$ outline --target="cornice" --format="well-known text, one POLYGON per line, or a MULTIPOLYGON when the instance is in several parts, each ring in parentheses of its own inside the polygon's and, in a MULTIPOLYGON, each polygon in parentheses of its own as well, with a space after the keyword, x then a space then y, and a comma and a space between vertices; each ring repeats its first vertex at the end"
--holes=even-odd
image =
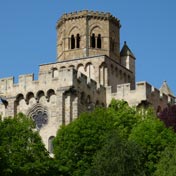
POLYGON ((61 17, 57 22, 56 28, 60 27, 64 22, 65 24, 65 21, 78 19, 82 18, 86 18, 90 20, 90 19, 107 20, 108 20, 114 23, 119 26, 119 28, 121 27, 120 22, 120 20, 115 17, 108 12, 107 13, 105 12, 92 11, 84 10, 82 11, 78 11, 70 13, 66 13, 61 16, 61 17))

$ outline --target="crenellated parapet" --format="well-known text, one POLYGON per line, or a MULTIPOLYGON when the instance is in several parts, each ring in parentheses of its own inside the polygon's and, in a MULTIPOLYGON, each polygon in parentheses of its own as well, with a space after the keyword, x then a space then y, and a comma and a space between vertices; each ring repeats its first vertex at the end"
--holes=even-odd
POLYGON ((137 82, 136 84, 136 88, 132 90, 130 84, 125 84, 117 85, 117 92, 116 92, 112 94, 112 98, 118 99, 122 99, 126 101, 132 106, 138 106, 143 105, 143 103, 148 105, 152 105, 156 111, 160 106, 160 109, 162 109, 168 106, 168 103, 173 103, 175 99, 175 97, 161 93, 161 91, 157 89, 148 83, 146 82, 137 82))
POLYGON ((7 78, 1 78, 0 81, 0 89, 1 93, 3 93, 12 88, 14 84, 14 77, 9 77, 7 78))
POLYGON ((17 92, 24 89, 25 90, 32 85, 36 84, 37 81, 34 80, 34 75, 32 74, 27 74, 25 75, 20 75, 18 78, 18 82, 16 82, 14 81, 14 77, 5 78, 1 78, 0 81, 0 91, 5 95, 7 94, 9 96, 14 96, 16 93, 17 92))
POLYGON ((89 18, 89 19, 91 18, 101 20, 109 20, 116 24, 120 27, 120 20, 115 17, 109 13, 104 12, 94 11, 82 10, 84 11, 77 11, 70 13, 66 13, 62 15, 60 19, 59 19, 57 23, 57 27, 58 27, 63 24, 63 22, 70 20, 73 20, 81 18, 89 18))
POLYGON ((97 96, 101 93, 99 92, 105 92, 105 87, 101 86, 95 81, 86 76, 73 68, 65 68, 58 70, 57 77, 53 77, 52 73, 45 72, 41 73, 40 72, 39 78, 38 80, 34 80, 34 75, 32 74, 20 75, 17 83, 15 82, 13 77, 0 79, 0 91, 3 97, 7 99, 11 99, 12 97, 16 100, 22 99, 20 98, 22 97, 28 104, 28 100, 31 95, 38 101, 39 101, 41 94, 45 96, 48 100, 49 98, 50 90, 53 90, 56 94, 57 90, 60 90, 67 91, 70 87, 74 87, 78 92, 86 92, 91 98, 92 96, 92 101, 94 101, 99 100, 99 101, 104 103, 106 99, 102 99, 101 96, 97 96))

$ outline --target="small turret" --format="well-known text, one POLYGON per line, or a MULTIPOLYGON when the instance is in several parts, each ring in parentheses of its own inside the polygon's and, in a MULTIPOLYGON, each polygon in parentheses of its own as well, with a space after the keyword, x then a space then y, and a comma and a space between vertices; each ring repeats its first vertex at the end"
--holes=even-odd
POLYGON ((166 81, 165 80, 160 88, 160 92, 165 94, 168 95, 175 97, 173 93, 169 87, 166 81))
POLYGON ((122 66, 123 66, 132 72, 132 76, 133 75, 130 84, 131 82, 131 88, 134 89, 135 89, 135 59, 136 59, 134 55, 127 45, 126 41, 125 41, 120 53, 120 61, 122 66))
POLYGON ((125 41, 120 53, 121 60, 121 64, 128 69, 133 72, 134 75, 135 73, 135 59, 136 59, 134 55, 127 45, 126 41, 125 41))

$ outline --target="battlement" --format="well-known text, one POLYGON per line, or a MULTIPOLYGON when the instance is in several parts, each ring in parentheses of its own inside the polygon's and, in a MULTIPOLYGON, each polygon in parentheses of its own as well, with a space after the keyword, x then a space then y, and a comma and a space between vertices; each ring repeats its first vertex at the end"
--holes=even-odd
POLYGON ((159 91, 161 90, 159 90, 148 83, 146 82, 138 82, 136 83, 136 87, 133 91, 131 88, 131 87, 130 83, 126 84, 117 85, 117 92, 112 94, 112 98, 120 99, 124 99, 125 101, 129 102, 130 105, 134 105, 136 106, 145 101, 146 102, 153 105, 153 106, 156 110, 159 104, 162 107, 166 107, 168 103, 173 103, 174 101, 174 97, 172 97, 169 95, 164 94, 159 91))
POLYGON ((137 82, 136 85, 136 91, 145 90, 147 98, 148 96, 159 97, 161 99, 163 99, 168 100, 170 96, 163 93, 158 89, 151 85, 147 82, 137 82))
POLYGON ((1 78, 0 81, 0 89, 2 85, 4 90, 4 88, 8 89, 7 88, 12 86, 14 83, 14 77, 9 77, 5 78, 1 78))
POLYGON ((0 85, 5 85, 9 86, 15 84, 19 84, 24 82, 28 83, 26 82, 30 82, 34 81, 34 74, 26 74, 22 75, 19 75, 18 79, 18 83, 15 83, 14 78, 14 77, 1 78, 0 81, 0 85))
MULTIPOLYGON (((0 80, 0 91, 5 95, 7 94, 13 96, 19 93, 24 93, 30 91, 37 90, 40 88, 44 89, 44 90, 49 88, 50 87, 51 87, 56 90, 57 89, 61 88, 74 86, 75 87, 80 87, 80 86, 84 89, 88 89, 92 91, 94 91, 100 89, 99 85, 97 85, 97 82, 91 79, 80 72, 79 72, 73 68, 64 68, 57 70, 58 72, 57 76, 53 78, 53 73, 49 71, 45 71, 40 72, 38 80, 34 80, 34 74, 29 74, 19 75, 17 84, 14 81, 14 77, 2 78, 0 80)), ((102 86, 101 89, 105 89, 102 86)))
POLYGON ((62 25, 63 22, 69 20, 81 18, 85 18, 86 17, 90 19, 91 18, 103 20, 109 20, 119 25, 120 28, 120 23, 119 19, 118 19, 112 15, 108 12, 104 12, 94 11, 82 10, 84 11, 77 11, 69 13, 66 13, 63 15, 61 17, 58 21, 57 23, 57 27, 60 27, 58 26, 62 25))
POLYGON ((97 82, 91 79, 85 75, 80 72, 77 72, 77 79, 78 83, 81 83, 86 85, 90 88, 93 89, 97 89, 98 88, 97 83, 97 82))
POLYGON ((23 82, 28 83, 32 83, 30 82, 34 81, 34 74, 26 74, 22 75, 19 75, 18 81, 19 79, 19 84, 21 83, 25 83, 23 82))
POLYGON ((3 89, 8 89, 14 86, 16 87, 16 86, 24 84, 24 83, 26 84, 30 83, 29 84, 34 81, 34 74, 26 74, 22 75, 19 75, 18 80, 17 84, 16 82, 15 84, 14 77, 1 78, 0 81, 0 86, 1 90, 3 86, 3 89))
POLYGON ((131 90, 131 86, 130 83, 117 85, 117 93, 120 92, 124 91, 131 92, 129 91, 134 92, 138 92, 138 93, 142 91, 143 93, 144 91, 144 95, 148 96, 153 95, 151 96, 156 96, 161 98, 164 97, 168 97, 168 95, 161 93, 160 90, 151 85, 147 82, 143 81, 145 82, 137 82, 136 84, 136 88, 135 90, 131 90))

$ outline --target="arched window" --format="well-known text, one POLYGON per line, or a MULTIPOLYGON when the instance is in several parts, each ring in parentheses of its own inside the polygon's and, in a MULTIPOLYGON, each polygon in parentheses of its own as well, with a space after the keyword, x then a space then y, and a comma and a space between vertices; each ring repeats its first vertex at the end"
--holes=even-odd
POLYGON ((18 101, 18 102, 23 99, 24 99, 24 95, 22 94, 18 94, 16 97, 16 101, 18 101))
POLYGON ((91 47, 94 48, 95 48, 95 34, 93 33, 91 37, 91 47))
POLYGON ((53 144, 54 136, 50 136, 48 140, 48 149, 49 153, 53 153, 53 144))
POLYGON ((74 35, 71 35, 71 49, 74 49, 75 47, 75 39, 74 35))
POLYGON ((26 103, 29 104, 29 100, 32 98, 34 98, 34 93, 30 92, 28 94, 27 92, 26 99, 26 103))
POLYGON ((77 34, 76 41, 76 47, 79 48, 80 48, 80 36, 81 35, 77 34))
POLYGON ((66 67, 65 66, 61 66, 60 69, 66 69, 66 67))
POLYGON ((98 34, 97 41, 97 48, 101 48, 101 34, 98 34))
POLYGON ((74 65, 70 65, 69 68, 75 68, 75 66, 74 65))
POLYGON ((45 96, 44 91, 41 90, 37 92, 37 96, 36 96, 38 100, 43 96, 45 96))
POLYGON ((49 89, 47 92, 47 98, 49 102, 51 96, 54 95, 55 95, 55 91, 53 89, 49 89))
POLYGON ((58 76, 58 69, 57 68, 53 68, 52 71, 52 78, 57 78, 58 76))

